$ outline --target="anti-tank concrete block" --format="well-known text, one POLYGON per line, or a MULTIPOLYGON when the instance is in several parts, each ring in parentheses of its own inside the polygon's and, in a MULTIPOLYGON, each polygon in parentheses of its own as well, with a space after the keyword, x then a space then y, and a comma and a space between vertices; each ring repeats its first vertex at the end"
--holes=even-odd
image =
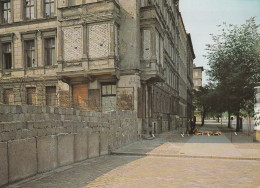
POLYGON ((8 142, 8 146, 9 166, 9 182, 13 182, 33 175, 37 173, 37 168, 36 147, 36 140, 35 138, 31 138, 29 139, 17 140, 10 142, 8 142))
POLYGON ((42 172, 54 169, 58 166, 58 153, 57 146, 58 148, 57 141, 57 136, 47 136, 43 137, 38 137, 37 140, 37 144, 38 162, 38 172, 42 172))
POLYGON ((99 133, 92 133, 89 135, 88 144, 89 142, 88 149, 88 158, 92 158, 100 156, 99 155, 99 133))
POLYGON ((5 142, 0 142, 0 187, 8 183, 8 167, 7 150, 7 143, 5 142))
POLYGON ((87 134, 83 131, 82 133, 76 134, 75 133, 74 148, 74 157, 75 161, 81 161, 87 159, 88 145, 88 139, 87 134))
POLYGON ((61 166, 67 165, 73 163, 74 161, 74 135, 70 134, 61 134, 59 135, 58 136, 58 165, 61 166))

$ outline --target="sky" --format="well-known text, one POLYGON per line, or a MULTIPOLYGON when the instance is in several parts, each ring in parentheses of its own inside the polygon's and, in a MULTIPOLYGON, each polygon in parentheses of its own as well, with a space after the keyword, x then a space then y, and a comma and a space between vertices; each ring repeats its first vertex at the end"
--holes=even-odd
MULTIPOLYGON (((225 22, 228 24, 235 24, 240 25, 244 23, 248 18, 252 17, 256 17, 256 23, 260 24, 260 0, 180 0, 180 11, 182 15, 184 23, 187 33, 190 33, 192 38, 193 46, 195 52, 196 58, 193 62, 198 66, 202 66, 206 69, 209 69, 207 59, 202 56, 207 54, 205 49, 207 44, 211 44, 212 42, 211 36, 208 34, 218 34, 219 28, 216 26, 225 22)), ((207 84, 207 78, 204 70, 203 77, 203 84, 207 84)))

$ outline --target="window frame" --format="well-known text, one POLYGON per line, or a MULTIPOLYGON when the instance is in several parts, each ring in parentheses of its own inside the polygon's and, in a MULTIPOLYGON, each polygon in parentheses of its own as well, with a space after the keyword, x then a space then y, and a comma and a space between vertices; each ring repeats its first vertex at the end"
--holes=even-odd
POLYGON ((13 54, 12 51, 13 53, 12 46, 12 42, 3 42, 2 45, 2 60, 3 64, 2 65, 4 70, 9 70, 13 69, 13 57, 12 59, 13 54), (7 68, 6 63, 5 54, 10 54, 11 62, 11 67, 9 68, 7 68), (5 51, 6 48, 4 46, 6 45, 10 45, 10 51, 6 52, 5 51))
POLYGON ((4 0, 6 1, 2 1, 1 4, 1 23, 6 24, 11 23, 12 21, 12 1, 10 0, 4 0), (8 9, 8 6, 6 10, 4 7, 5 2, 6 3, 10 3, 10 7, 8 9), (5 10, 7 13, 7 21, 5 21, 5 17, 4 14, 5 10), (9 14, 8 12, 10 11, 10 16, 8 16, 9 14))
POLYGON ((30 39, 32 40, 28 39, 30 40, 24 40, 24 52, 25 58, 24 56, 25 60, 24 58, 25 66, 26 68, 30 68, 37 67, 36 56, 35 39, 30 39), (35 59, 34 64, 32 60, 31 65, 32 66, 28 66, 27 56, 30 51, 31 58, 32 56, 32 52, 34 52, 34 61, 35 59), (29 49, 27 47, 28 44, 26 44, 30 42, 32 42, 34 45, 34 47, 29 49))
POLYGON ((101 83, 101 97, 105 97, 116 96, 116 91, 117 87, 116 83, 112 82, 103 82, 105 83, 101 83), (111 86, 111 94, 103 94, 103 86, 111 86), (113 86, 115 86, 115 93, 113 93, 113 86))
POLYGON ((45 18, 49 18, 54 17, 56 13, 56 7, 55 0, 48 0, 48 2, 45 1, 47 0, 42 0, 43 2, 43 17, 45 18), (48 4, 49 10, 49 16, 46 15, 46 11, 47 9, 46 8, 48 4), (53 4, 53 10, 54 8, 53 16, 51 14, 51 4, 53 4))
POLYGON ((36 4, 37 0, 34 0, 34 2, 32 6, 31 3, 32 0, 29 0, 30 4, 28 5, 26 5, 26 0, 23 0, 24 8, 24 19, 27 20, 32 20, 36 18, 36 9, 37 5, 36 4), (28 7, 30 11, 29 12, 30 18, 27 18, 26 13, 28 7), (31 14, 32 8, 34 12, 33 11, 34 15, 33 13, 33 18, 31 17, 32 15, 31 14))
MULTIPOLYGON (((47 66, 55 66, 57 64, 56 49, 56 37, 54 36, 50 37, 46 37, 43 39, 44 49, 44 65, 47 66), (52 53, 52 49, 54 53, 54 62, 53 62, 50 64, 48 64, 48 60, 47 53, 48 51, 52 53), (54 46, 48 47, 47 45, 47 41, 49 40, 54 40, 54 46)), ((50 59, 52 62, 52 55, 50 55, 50 59)))

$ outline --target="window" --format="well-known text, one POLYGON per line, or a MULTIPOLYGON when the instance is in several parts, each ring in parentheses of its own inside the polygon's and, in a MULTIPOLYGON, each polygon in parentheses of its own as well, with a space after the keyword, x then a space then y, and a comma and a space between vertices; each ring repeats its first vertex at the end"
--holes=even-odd
POLYGON ((56 86, 50 86, 46 87, 46 105, 49 106, 56 106, 56 86))
POLYGON ((4 68, 7 69, 11 69, 12 67, 12 56, 11 43, 6 43, 4 44, 3 45, 3 56, 4 68))
POLYGON ((27 88, 27 104, 30 105, 36 105, 36 88, 34 87, 29 87, 31 88, 27 88))
POLYGON ((111 85, 113 84, 103 84, 102 87, 102 96, 116 96, 116 85, 115 84, 111 85))
POLYGON ((25 41, 25 56, 26 66, 29 67, 34 67, 36 66, 35 61, 35 47, 34 40, 29 40, 31 41, 25 41))
POLYGON ((109 111, 116 110, 116 85, 111 83, 105 83, 103 84, 102 85, 102 111, 109 111))
POLYGON ((3 21, 2 19, 3 23, 10 23, 11 21, 11 5, 10 0, 8 1, 2 1, 2 13, 3 17, 2 15, 3 21))
POLYGON ((29 19, 34 19, 34 0, 25 0, 25 18, 31 20, 29 19))
POLYGON ((54 5, 55 7, 54 2, 54 0, 44 0, 45 13, 45 17, 53 17, 55 12, 54 5))
POLYGON ((50 39, 45 39, 45 55, 46 65, 50 66, 51 65, 55 65, 56 58, 55 57, 55 39, 53 38, 48 38, 50 39))
POLYGON ((14 98, 13 89, 5 89, 4 92, 4 103, 7 104, 14 104, 14 98))

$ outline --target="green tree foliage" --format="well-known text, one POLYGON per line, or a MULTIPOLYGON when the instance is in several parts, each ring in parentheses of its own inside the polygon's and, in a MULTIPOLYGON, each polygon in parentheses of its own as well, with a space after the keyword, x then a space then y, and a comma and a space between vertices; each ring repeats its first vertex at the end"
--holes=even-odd
MULTIPOLYGON (((249 112, 248 107, 253 106, 247 101, 253 100, 254 96, 254 88, 260 80, 260 36, 258 30, 259 26, 255 22, 255 18, 250 18, 246 23, 240 26, 224 23, 224 25, 219 27, 221 30, 221 34, 217 35, 212 35, 213 44, 207 44, 207 54, 206 56, 209 62, 210 69, 208 72, 210 78, 222 92, 222 96, 224 105, 229 114, 233 113, 237 116, 237 120, 239 119, 239 113, 242 108, 246 108, 249 112)), ((239 123, 237 122, 237 131, 239 131, 239 123)))
POLYGON ((216 112, 217 108, 214 107, 216 106, 218 99, 216 96, 217 94, 213 88, 209 85, 203 87, 202 87, 201 87, 197 90, 193 90, 194 102, 194 104, 201 113, 202 123, 201 125, 203 126, 206 115, 210 113, 216 112))

